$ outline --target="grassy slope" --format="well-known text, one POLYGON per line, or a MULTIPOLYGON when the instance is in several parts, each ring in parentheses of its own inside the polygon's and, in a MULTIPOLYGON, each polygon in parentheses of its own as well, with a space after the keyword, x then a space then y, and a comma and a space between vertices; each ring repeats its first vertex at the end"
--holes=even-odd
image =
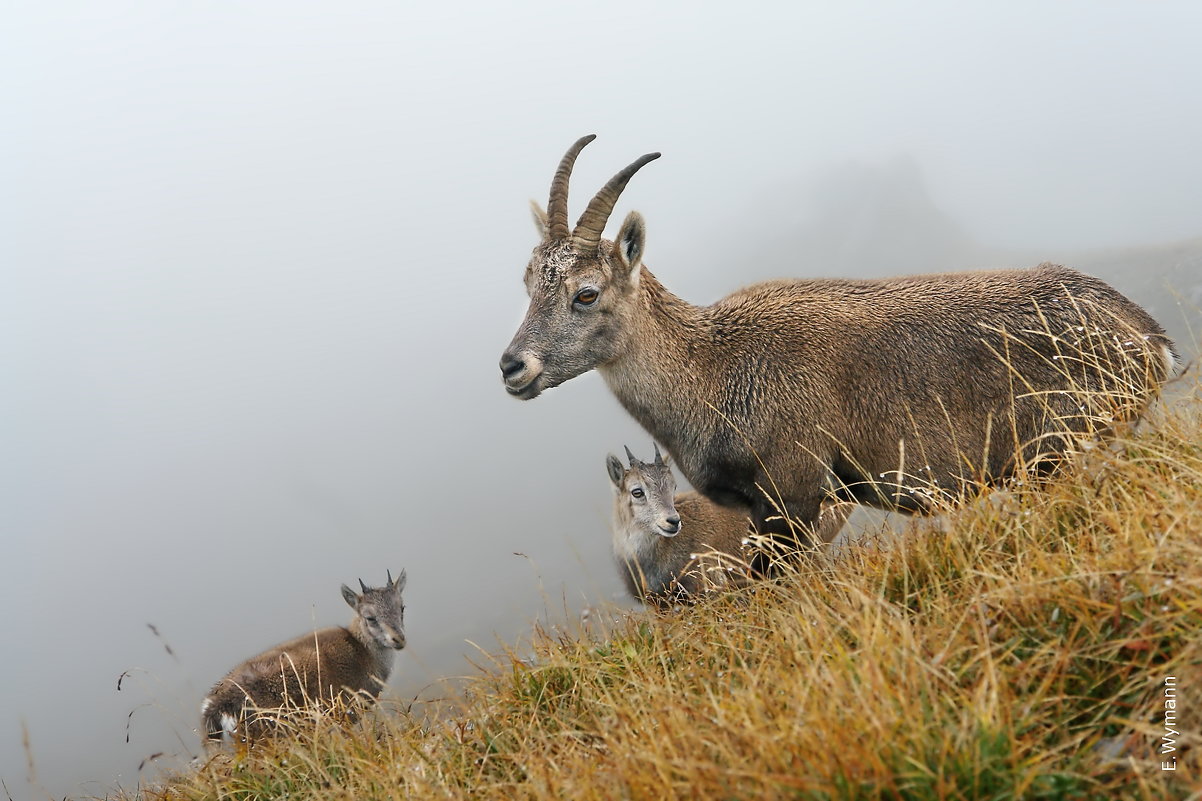
POLYGON ((436 716, 380 715, 346 733, 330 724, 290 741, 212 759, 204 768, 146 796, 198 798, 779 798, 833 799, 1184 798, 1202 784, 1199 714, 1202 710, 1202 403, 1195 397, 1106 451, 1094 451, 1080 471, 1046 490, 998 493, 948 518, 944 527, 914 530, 900 546, 849 548, 836 562, 669 616, 625 615, 582 634, 540 638, 534 664, 506 656, 476 679, 463 697, 436 716), (1161 756, 1166 675, 1177 677, 1180 741, 1194 748, 1161 756), (1161 771, 1160 761, 1175 757, 1176 772, 1161 771))

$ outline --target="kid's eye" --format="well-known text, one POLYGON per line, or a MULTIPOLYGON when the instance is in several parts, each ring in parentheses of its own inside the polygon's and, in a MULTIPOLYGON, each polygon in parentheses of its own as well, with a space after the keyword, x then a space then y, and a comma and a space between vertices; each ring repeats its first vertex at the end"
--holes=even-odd
POLYGON ((642 499, 645 494, 643 489, 637 487, 631 490, 631 495, 636 498, 642 499))
POLYGON ((578 292, 574 299, 574 303, 584 306, 589 306, 596 302, 599 296, 599 292, 596 288, 586 287, 578 292))

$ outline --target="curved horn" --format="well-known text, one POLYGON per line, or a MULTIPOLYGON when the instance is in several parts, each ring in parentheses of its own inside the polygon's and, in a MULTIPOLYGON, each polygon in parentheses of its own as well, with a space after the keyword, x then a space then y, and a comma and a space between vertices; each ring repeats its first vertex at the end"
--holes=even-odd
POLYGON ((662 466, 664 462, 663 458, 657 443, 653 443, 655 455, 654 462, 657 465, 662 466))
POLYGON ((367 593, 369 589, 364 583, 360 577, 359 581, 362 591, 365 595, 367 593))
POLYGON ((633 467, 638 460, 634 457, 628 446, 624 446, 625 450, 628 459, 629 465, 633 467))
POLYGON ((578 221, 575 229, 571 235, 578 250, 597 247, 609 217, 621 193, 632 176, 646 164, 660 157, 659 152, 644 155, 611 178, 590 202, 578 221))
POLYGON ((577 140, 564 155, 557 169, 552 181, 547 209, 547 237, 551 240, 562 240, 568 238, 570 231, 568 227, 568 192, 569 180, 576 158, 584 147, 596 138, 596 135, 587 135, 577 140))

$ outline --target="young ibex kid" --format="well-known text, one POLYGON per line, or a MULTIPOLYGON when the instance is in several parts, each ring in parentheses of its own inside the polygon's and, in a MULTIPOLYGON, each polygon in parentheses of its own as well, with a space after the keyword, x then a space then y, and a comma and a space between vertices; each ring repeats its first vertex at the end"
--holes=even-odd
POLYGON ((619 572, 632 595, 650 604, 662 604, 695 598, 709 590, 742 583, 746 570, 742 557, 749 532, 749 510, 717 505, 695 492, 676 493, 676 481, 669 463, 664 459, 656 445, 654 462, 641 462, 626 448, 629 467, 624 467, 620 459, 610 453, 606 460, 607 472, 614 486, 613 549, 619 572))
POLYGON ((389 677, 396 651, 405 647, 403 590, 407 579, 404 569, 394 582, 389 571, 387 584, 381 588, 369 588, 360 580, 361 594, 342 584, 341 591, 345 600, 356 612, 348 627, 331 627, 307 634, 277 646, 241 663, 218 682, 201 704, 202 733, 209 743, 221 742, 226 734, 241 739, 251 739, 273 732, 275 717, 288 709, 351 701, 357 698, 374 701, 389 677))

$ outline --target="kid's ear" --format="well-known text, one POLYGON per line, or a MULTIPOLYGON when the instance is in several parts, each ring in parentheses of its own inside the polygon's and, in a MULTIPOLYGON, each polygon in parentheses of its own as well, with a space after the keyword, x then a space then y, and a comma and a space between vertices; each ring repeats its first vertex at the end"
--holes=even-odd
POLYGON ((349 587, 344 584, 341 587, 342 596, 352 608, 357 608, 359 599, 357 594, 349 587))
POLYGON ((620 486, 625 470, 619 458, 611 454, 606 457, 606 464, 608 475, 615 486, 620 486))
POLYGON ((646 229, 644 218, 636 211, 632 211, 625 218, 614 246, 614 255, 618 260, 629 272, 631 283, 637 283, 645 247, 646 229))
POLYGON ((546 238, 548 225, 547 220, 547 214, 535 200, 531 200, 530 205, 535 223, 541 238, 546 238))

